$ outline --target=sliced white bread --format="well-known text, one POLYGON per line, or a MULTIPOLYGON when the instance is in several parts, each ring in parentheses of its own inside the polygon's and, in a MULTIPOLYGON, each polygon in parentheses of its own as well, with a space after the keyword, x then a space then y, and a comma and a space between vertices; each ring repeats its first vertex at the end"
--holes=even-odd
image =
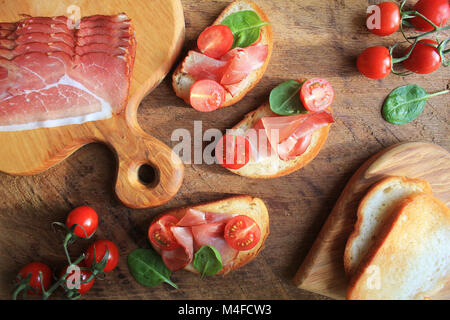
MULTIPOLYGON (((268 55, 264 64, 259 68, 250 73, 243 81, 246 81, 246 85, 240 93, 233 97, 228 91, 226 94, 226 99, 222 107, 231 106, 239 101, 251 90, 255 87, 262 77, 267 68, 272 53, 273 45, 273 36, 272 27, 270 24, 261 28, 261 38, 260 43, 268 46, 268 55)), ((172 78, 172 84, 176 95, 184 100, 188 104, 190 104, 190 88, 196 81, 193 77, 186 73, 181 72, 185 58, 178 66, 174 72, 172 78)), ((251 1, 245 0, 238 0, 231 3, 220 15, 213 24, 214 25, 220 24, 225 18, 231 14, 239 11, 250 10, 255 11, 263 21, 269 21, 268 17, 261 8, 251 1)))
POLYGON ((426 193, 409 196, 403 202, 390 221, 386 223, 376 244, 368 253, 363 262, 356 271, 350 282, 347 293, 347 298, 355 300, 395 300, 424 299, 431 298, 432 294, 438 291, 448 279, 450 275, 450 209, 441 201, 426 193))
MULTIPOLYGON (((264 243, 269 234, 269 216, 268 211, 263 201, 258 198, 245 195, 231 197, 221 200, 200 204, 192 206, 179 208, 166 211, 159 215, 155 220, 160 216, 167 214, 172 215, 179 219, 183 217, 189 208, 198 209, 196 210, 211 212, 234 215, 232 214, 245 215, 252 218, 257 223, 260 228, 261 236, 259 243, 253 248, 247 251, 240 251, 231 264, 218 273, 224 275, 243 266, 248 263, 256 257, 264 247, 264 243)), ((193 267, 192 263, 183 268, 194 273, 200 273, 193 267)), ((152 247, 158 252, 161 250, 155 246, 152 247)))
MULTIPOLYGON (((268 157, 261 160, 255 161, 251 159, 245 166, 239 169, 230 171, 245 177, 266 179, 283 176, 298 170, 314 159, 320 151, 328 136, 331 124, 314 132, 312 138, 310 145, 304 153, 294 159, 286 161, 280 159, 275 153, 268 157)), ((262 117, 277 116, 276 114, 272 112, 268 102, 267 102, 255 110, 247 114, 242 121, 232 128, 238 130, 244 134, 247 130, 252 128, 262 117)))
POLYGON ((361 262, 366 254, 377 240, 380 231, 404 199, 412 195, 420 193, 425 193, 432 194, 431 186, 424 180, 392 176, 394 177, 388 177, 380 181, 371 187, 360 203, 357 213, 357 220, 354 229, 347 242, 344 255, 344 266, 347 274, 351 275, 361 262))

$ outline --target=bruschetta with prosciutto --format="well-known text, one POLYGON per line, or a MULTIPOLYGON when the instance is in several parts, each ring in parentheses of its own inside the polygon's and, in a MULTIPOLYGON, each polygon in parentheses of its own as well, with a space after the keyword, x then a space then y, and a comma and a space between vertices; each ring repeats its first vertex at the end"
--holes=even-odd
POLYGON ((284 82, 272 90, 269 101, 245 116, 243 120, 225 134, 216 146, 216 153, 217 162, 234 173, 251 178, 273 178, 283 176, 300 169, 315 158, 326 141, 331 125, 334 121, 332 114, 331 107, 334 97, 334 91, 331 85, 324 79, 297 80, 291 80, 284 82))
POLYGON ((160 254, 165 265, 172 272, 183 269, 204 275, 225 274, 245 265, 259 254, 269 233, 269 217, 267 209, 263 201, 258 198, 242 195, 203 204, 166 211, 154 219, 149 228, 149 240, 154 249, 160 254))
POLYGON ((207 112, 233 105, 243 98, 261 79, 268 65, 271 56, 273 45, 272 29, 267 16, 254 2, 246 0, 238 0, 231 3, 216 20, 213 25, 205 29, 198 37, 196 50, 190 50, 185 58, 176 69, 173 75, 173 87, 176 95, 197 110, 207 112))

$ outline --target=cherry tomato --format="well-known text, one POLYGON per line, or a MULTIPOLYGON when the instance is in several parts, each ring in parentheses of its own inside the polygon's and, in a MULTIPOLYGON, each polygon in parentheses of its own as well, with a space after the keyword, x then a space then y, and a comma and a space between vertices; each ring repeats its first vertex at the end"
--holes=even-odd
POLYGON ((389 51, 386 47, 376 46, 374 47, 370 47, 364 50, 359 56, 357 60, 357 67, 360 73, 369 78, 374 79, 380 79, 385 77, 390 74, 391 70, 391 59, 389 51))
POLYGON ((221 139, 216 146, 215 153, 219 164, 226 168, 234 170, 240 169, 248 163, 250 158, 250 145, 249 140, 242 136, 224 135, 221 139))
MULTIPOLYGON (((94 276, 89 282, 85 283, 80 283, 80 288, 76 290, 81 294, 84 294, 88 292, 92 287, 95 281, 95 280, 94 276)), ((91 276, 92 272, 88 270, 80 270, 80 282, 88 280, 91 276)), ((68 266, 61 271, 61 277, 64 276, 64 275, 67 271, 68 266)), ((75 271, 72 271, 71 273, 67 275, 66 279, 75 273, 75 271)), ((79 266, 79 267, 83 267, 84 265, 82 262, 79 266)))
POLYGON ((197 45, 200 51, 206 55, 212 58, 219 59, 232 48, 234 38, 233 34, 231 30, 228 26, 224 25, 214 25, 205 29, 200 35, 197 41, 197 45))
POLYGON ((98 216, 94 209, 88 206, 81 206, 71 211, 67 217, 66 221, 66 225, 69 229, 75 224, 77 225, 74 230, 74 234, 81 238, 90 237, 96 230, 98 226, 98 216))
POLYGON ((393 2, 383 2, 377 5, 380 10, 380 15, 379 19, 380 24, 378 29, 377 27, 370 24, 377 22, 376 21, 376 12, 372 13, 368 15, 366 20, 366 24, 370 32, 377 35, 382 36, 386 36, 391 34, 395 32, 399 29, 401 21, 401 17, 399 7, 393 2))
POLYGON ((203 80, 199 80, 193 84, 190 90, 190 103, 194 109, 204 112, 210 112, 215 110, 221 107, 225 101, 226 95, 225 89, 221 85, 215 81, 207 79, 203 80))
POLYGON ((324 79, 311 79, 303 83, 300 93, 300 97, 303 104, 306 109, 313 112, 316 112, 324 110, 330 107, 334 99, 334 89, 328 81, 324 79))
POLYGON ((26 265, 20 270, 18 274, 22 279, 26 279, 30 273, 31 277, 29 283, 30 287, 35 290, 28 290, 27 294, 31 295, 40 294, 42 293, 41 282, 45 290, 48 290, 50 288, 52 277, 52 273, 50 268, 45 264, 38 262, 33 262, 26 265), (42 278, 40 274, 40 273, 42 273, 42 278))
POLYGON ((84 261, 86 267, 92 267, 93 264, 94 250, 95 247, 95 259, 97 263, 101 262, 104 257, 106 253, 106 249, 108 249, 109 253, 106 264, 103 271, 106 273, 114 269, 117 265, 119 258, 119 252, 117 246, 113 242, 106 240, 98 240, 91 245, 88 249, 84 261))
POLYGON ((178 219, 171 215, 167 214, 159 218, 157 221, 153 222, 149 228, 148 235, 150 241, 157 247, 163 250, 170 251, 174 250, 179 247, 179 243, 178 243, 170 229, 171 226, 175 226, 178 222, 178 219))
POLYGON ((230 246, 237 250, 242 251, 249 250, 253 248, 257 245, 259 241, 261 236, 261 232, 259 227, 257 223, 251 218, 245 215, 238 215, 230 220, 225 226, 224 235, 225 239, 230 246))
MULTIPOLYGON (((439 27, 445 26, 446 23, 450 15, 450 6, 448 0, 420 0, 413 6, 413 11, 417 11, 426 17, 435 24, 439 27)), ((433 26, 428 22, 421 17, 416 16, 408 21, 415 26, 418 31, 424 32, 433 31, 433 26)))
MULTIPOLYGON (((426 74, 431 73, 435 71, 440 67, 441 63, 441 58, 436 48, 432 46, 423 43, 428 43, 437 45, 438 43, 436 41, 428 39, 423 39, 418 42, 412 52, 408 59, 403 62, 404 67, 409 70, 416 73, 421 74, 426 74)), ((408 53, 411 46, 407 51, 408 53)))

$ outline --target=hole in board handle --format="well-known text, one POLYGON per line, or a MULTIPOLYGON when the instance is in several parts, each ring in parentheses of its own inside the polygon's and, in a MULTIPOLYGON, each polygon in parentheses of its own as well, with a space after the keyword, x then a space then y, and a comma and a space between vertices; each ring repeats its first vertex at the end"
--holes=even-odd
POLYGON ((155 186, 158 184, 159 180, 159 175, 157 170, 152 166, 148 164, 142 164, 138 169, 138 178, 141 183, 146 186, 155 186))

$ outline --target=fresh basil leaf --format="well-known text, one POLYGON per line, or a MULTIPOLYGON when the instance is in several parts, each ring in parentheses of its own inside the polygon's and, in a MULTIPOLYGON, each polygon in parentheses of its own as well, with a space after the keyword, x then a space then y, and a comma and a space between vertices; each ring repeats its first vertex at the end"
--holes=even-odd
POLYGON ((193 263, 194 268, 200 272, 202 276, 206 275, 211 276, 217 274, 223 267, 222 263, 221 256, 217 249, 212 246, 207 245, 201 247, 195 254, 194 258, 193 263))
POLYGON ((275 113, 281 115, 294 115, 302 113, 308 113, 308 112, 303 105, 300 99, 300 91, 303 83, 297 82, 299 81, 289 80, 282 83, 272 90, 270 94, 269 101, 271 110, 275 113))
POLYGON ((233 48, 238 47, 244 48, 249 46, 259 40, 261 28, 269 23, 260 19, 260 18, 256 12, 251 10, 245 10, 236 12, 228 16, 223 20, 221 24, 226 25, 230 28, 234 36, 233 48))
POLYGON ((165 282, 174 287, 174 288, 178 288, 178 286, 170 280, 171 272, 165 265, 160 255, 151 249, 137 249, 128 254, 128 265, 130 272, 137 282, 145 286, 153 287, 165 282))

